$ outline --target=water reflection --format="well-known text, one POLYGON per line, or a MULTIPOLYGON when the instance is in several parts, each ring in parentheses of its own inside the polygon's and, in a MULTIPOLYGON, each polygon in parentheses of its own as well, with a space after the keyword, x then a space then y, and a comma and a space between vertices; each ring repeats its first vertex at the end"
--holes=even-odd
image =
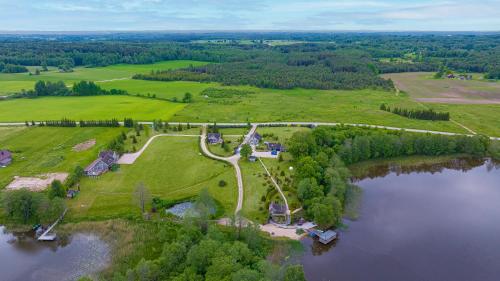
POLYGON ((500 275, 498 264, 500 257, 500 224, 497 223, 500 218, 500 164, 487 159, 460 158, 439 164, 423 165, 415 167, 401 167, 390 163, 368 169, 364 176, 356 179, 357 183, 363 190, 360 218, 356 221, 347 222, 348 227, 341 231, 337 243, 326 247, 310 239, 303 240, 306 250, 302 260, 308 280, 455 280, 498 280, 500 275))
POLYGON ((485 165, 488 171, 491 171, 495 169, 500 169, 500 161, 496 161, 492 159, 488 159, 468 157, 461 158, 458 158, 436 163, 424 163, 416 165, 410 164, 401 165, 397 163, 390 163, 373 165, 366 167, 363 170, 357 169, 354 176, 352 177, 352 181, 355 182, 368 178, 373 179, 386 176, 392 173, 398 175, 414 173, 428 173, 433 174, 442 172, 446 169, 450 169, 465 172, 480 166, 485 165))
POLYGON ((94 273, 105 268, 109 262, 110 258, 109 247, 95 235, 81 233, 69 236, 63 235, 59 235, 57 240, 53 242, 40 242, 35 239, 33 232, 7 232, 4 226, 0 226, 0 280, 7 281, 23 280, 24 281, 37 280, 41 281, 46 280, 75 280, 82 276, 94 273))

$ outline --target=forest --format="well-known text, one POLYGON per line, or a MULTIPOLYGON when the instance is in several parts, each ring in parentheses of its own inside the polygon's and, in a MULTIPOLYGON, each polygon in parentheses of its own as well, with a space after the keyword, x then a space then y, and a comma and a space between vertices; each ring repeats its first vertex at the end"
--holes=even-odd
POLYGON ((275 33, 245 33, 169 34, 155 33, 149 34, 125 33, 112 36, 98 35, 49 37, 42 36, 19 38, 6 36, 0 37, 0 65, 12 72, 26 71, 24 66, 51 66, 67 69, 78 66, 94 67, 123 63, 140 64, 179 59, 204 61, 212 63, 206 66, 174 71, 158 72, 135 77, 141 79, 170 81, 175 80, 214 81, 230 85, 243 84, 272 88, 289 88, 296 87, 325 89, 392 88, 392 83, 376 76, 380 73, 419 71, 437 71, 443 67, 459 72, 481 72, 491 79, 498 79, 500 74, 500 36, 496 34, 466 34, 414 33, 373 34, 367 33, 275 33), (275 46, 267 44, 263 40, 296 40, 302 43, 275 46), (193 41, 216 38, 229 39, 228 43, 222 44, 193 41), (246 39, 251 39, 250 43, 240 43, 246 39))

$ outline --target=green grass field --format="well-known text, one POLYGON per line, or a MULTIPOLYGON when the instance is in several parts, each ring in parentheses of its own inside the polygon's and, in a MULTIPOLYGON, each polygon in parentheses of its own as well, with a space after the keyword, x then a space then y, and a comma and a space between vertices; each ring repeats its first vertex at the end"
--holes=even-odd
POLYGON ((109 141, 117 136, 124 129, 114 128, 75 128, 23 127, 0 127, 0 149, 7 149, 13 152, 13 163, 9 166, 5 168, 0 168, 0 189, 2 189, 11 181, 14 176, 31 176, 51 172, 70 172, 78 165, 84 167, 92 162, 96 157, 99 151, 105 147, 109 141), (96 139, 96 145, 89 150, 78 152, 71 150, 75 145, 91 139, 96 139))
MULTIPOLYGON (((39 75, 29 75, 29 73, 7 74, 0 74, 0 95, 4 95, 21 91, 23 89, 27 90, 32 89, 36 81, 42 80, 49 81, 63 81, 69 85, 82 80, 99 81, 103 84, 108 83, 107 80, 130 78, 135 74, 142 73, 147 73, 153 70, 163 70, 187 67, 190 65, 197 66, 206 64, 206 62, 183 60, 174 60, 172 61, 165 61, 152 64, 142 64, 137 65, 127 64, 122 64, 103 67, 88 68, 84 67, 76 67, 73 72, 65 73, 61 73, 55 68, 50 68, 48 72, 43 72, 39 75)), ((34 71, 35 67, 29 67, 30 71, 34 71)))
POLYGON ((221 162, 209 159, 199 153, 198 138, 194 137, 162 137, 155 140, 133 165, 122 165, 117 172, 110 172, 97 179, 85 178, 81 183, 81 193, 75 200, 71 201, 71 207, 70 218, 76 220, 83 218, 92 218, 99 219, 123 216, 131 214, 140 214, 139 208, 133 204, 132 194, 136 186, 140 182, 144 183, 153 196, 158 196, 164 199, 181 199, 196 196, 202 188, 208 188, 210 192, 222 205, 226 214, 234 212, 237 195, 236 181, 233 168, 221 162), (220 180, 225 180, 228 184, 224 187, 217 186, 220 180))
POLYGON ((438 130, 464 133, 464 129, 450 122, 434 122, 409 119, 379 110, 380 103, 385 103, 400 106, 413 106, 418 108, 419 104, 403 94, 397 95, 393 93, 373 90, 346 91, 301 89, 285 90, 262 89, 245 86, 227 88, 233 88, 254 91, 255 93, 242 98, 227 98, 221 99, 207 98, 199 94, 205 89, 211 87, 223 87, 215 83, 179 82, 167 82, 132 80, 110 82, 104 87, 125 89, 134 94, 155 94, 159 97, 170 98, 174 97, 181 98, 186 91, 193 94, 194 102, 175 114, 171 120, 185 122, 249 122, 292 121, 311 121, 359 123, 434 130, 438 130))
POLYGON ((0 122, 12 122, 14 121, 23 122, 27 120, 57 120, 63 118, 69 118, 75 120, 90 120, 109 119, 116 118, 121 120, 126 117, 133 118, 137 120, 146 120, 159 119, 168 120, 185 106, 184 104, 152 99, 128 96, 93 96, 89 97, 48 97, 32 99, 16 99, 0 101, 0 122))

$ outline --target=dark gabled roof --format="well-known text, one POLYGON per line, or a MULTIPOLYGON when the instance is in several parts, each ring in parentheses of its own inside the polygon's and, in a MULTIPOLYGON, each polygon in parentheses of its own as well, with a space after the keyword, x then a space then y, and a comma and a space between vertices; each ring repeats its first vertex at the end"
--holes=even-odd
MULTIPOLYGON (((98 167, 98 164, 103 163, 106 169, 110 168, 109 167, 109 165, 104 161, 100 158, 99 158, 95 160, 90 164, 90 165, 86 167, 84 171, 87 173, 93 171, 95 167, 98 167)), ((103 169, 100 169, 100 171, 103 171, 103 169)))
POLYGON ((284 146, 279 143, 266 143, 268 150, 275 151, 280 151, 284 150, 284 146))
POLYGON ((12 155, 10 151, 6 150, 0 150, 0 161, 8 159, 11 159, 12 157, 12 155))
POLYGON ((269 207, 269 211, 273 214, 285 214, 286 212, 286 206, 284 205, 272 202, 269 207))
POLYGON ((252 138, 259 140, 263 139, 262 138, 262 137, 259 133, 255 132, 252 136, 252 138))
POLYGON ((222 141, 221 134, 219 133, 210 133, 207 135, 207 139, 209 143, 218 143, 222 141))
POLYGON ((106 150, 108 151, 103 151, 99 153, 99 158, 109 166, 110 166, 115 163, 118 159, 117 160, 117 155, 114 151, 110 150, 106 150))

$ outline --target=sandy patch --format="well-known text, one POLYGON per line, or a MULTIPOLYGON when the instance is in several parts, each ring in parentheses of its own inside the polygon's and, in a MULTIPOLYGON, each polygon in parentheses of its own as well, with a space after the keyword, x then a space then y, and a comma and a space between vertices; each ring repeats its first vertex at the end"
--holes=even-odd
POLYGON ((68 176, 68 173, 50 173, 46 174, 40 175, 36 177, 22 177, 16 176, 12 182, 5 188, 8 190, 17 190, 25 188, 31 191, 42 191, 46 189, 54 180, 58 180, 64 182, 68 176))
POLYGON ((88 140, 82 143, 80 143, 76 145, 71 149, 74 151, 79 152, 87 150, 91 148, 96 144, 96 140, 94 139, 90 139, 92 140, 88 140))

